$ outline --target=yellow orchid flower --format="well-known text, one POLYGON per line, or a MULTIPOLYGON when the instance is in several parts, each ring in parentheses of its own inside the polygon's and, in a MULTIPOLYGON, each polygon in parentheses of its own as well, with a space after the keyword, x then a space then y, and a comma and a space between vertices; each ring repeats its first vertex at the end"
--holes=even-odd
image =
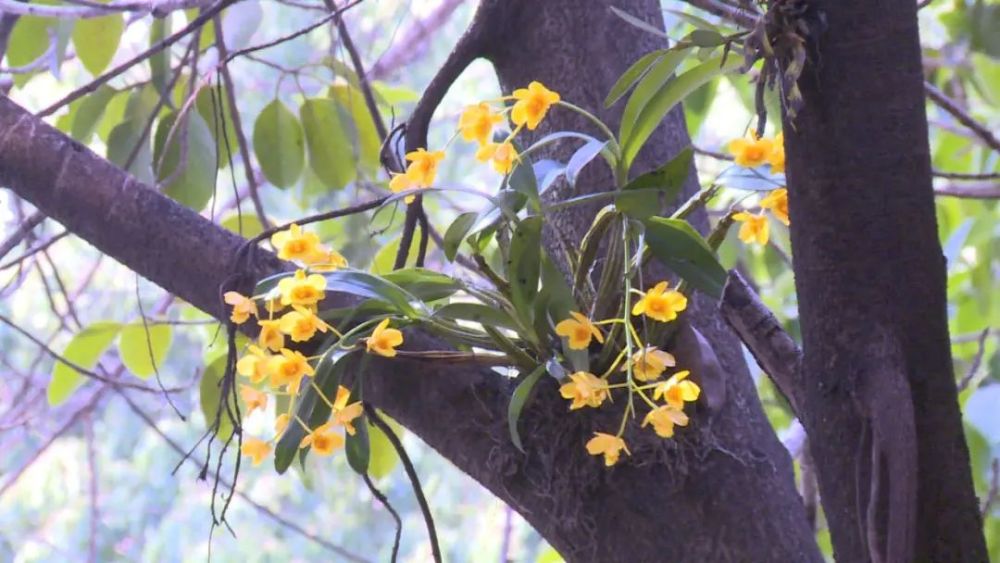
POLYGON ((687 298, 680 292, 673 290, 668 290, 669 282, 661 281, 643 295, 641 299, 633 305, 632 315, 639 315, 643 314, 655 320, 662 322, 668 322, 677 318, 678 313, 686 309, 687 305, 687 298))
POLYGON ((766 217, 762 214, 753 214, 746 212, 740 212, 733 215, 734 220, 742 223, 738 235, 741 241, 747 244, 756 242, 757 244, 766 245, 769 239, 769 224, 766 217))
POLYGON ((520 126, 524 125, 530 130, 534 130, 545 116, 551 106, 560 101, 560 95, 548 89, 538 81, 532 81, 528 87, 515 90, 512 95, 516 101, 511 111, 511 119, 515 125, 520 126))
POLYGON ((692 402, 697 400, 700 394, 700 387, 692 381, 687 380, 690 373, 687 369, 676 373, 666 381, 659 384, 654 388, 653 393, 654 400, 659 400, 662 395, 667 404, 674 409, 683 409, 685 402, 692 402))
POLYGON ((403 334, 398 329, 388 328, 390 321, 388 318, 380 322, 373 331, 371 336, 366 339, 367 352, 387 357, 394 357, 397 353, 395 349, 403 343, 403 334))
POLYGON ((231 321, 238 325, 247 321, 251 315, 258 316, 258 310, 256 302, 252 299, 234 291, 229 291, 224 294, 224 299, 225 303, 233 306, 230 317, 231 321))
POLYGON ((251 457, 254 466, 260 465, 269 454, 271 450, 270 444, 262 440, 255 438, 248 438, 241 444, 241 454, 251 457))
POLYGON ((600 343, 604 343, 604 338, 602 333, 598 327, 594 325, 592 321, 580 313, 570 311, 572 318, 561 321, 556 325, 555 330, 557 335, 567 338, 571 349, 586 349, 589 345, 593 337, 600 343))
POLYGON ((571 381, 564 384, 560 387, 560 393, 564 398, 572 400, 571 411, 587 406, 598 408, 609 395, 609 386, 605 380, 597 377, 591 373, 580 371, 569 376, 571 381))
POLYGON ((688 416, 683 412, 668 405, 665 405, 651 410, 645 417, 642 423, 642 428, 651 423, 656 434, 664 438, 669 438, 674 436, 674 426, 687 426, 689 422, 688 416))
POLYGON ((659 350, 658 347, 648 346, 643 349, 633 354, 628 363, 622 366, 621 371, 627 371, 630 364, 632 371, 633 377, 640 381, 651 381, 657 379, 667 367, 672 367, 676 365, 676 360, 672 354, 659 350))
POLYGON ((623 439, 617 436, 605 433, 595 432, 594 437, 589 440, 586 445, 587 452, 593 455, 604 455, 605 466, 612 466, 616 464, 619 459, 622 450, 631 455, 623 439))

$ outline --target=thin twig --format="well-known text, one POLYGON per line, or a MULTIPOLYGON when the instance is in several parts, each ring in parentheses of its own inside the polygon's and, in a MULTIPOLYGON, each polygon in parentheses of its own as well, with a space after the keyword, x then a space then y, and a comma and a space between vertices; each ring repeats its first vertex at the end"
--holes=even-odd
POLYGON ((412 486, 426 525, 433 556, 435 563, 441 563, 442 558, 433 518, 417 474, 410 458, 395 432, 378 413, 374 407, 367 403, 363 403, 365 413, 375 426, 384 433, 396 452, 399 456, 412 486))
POLYGON ((378 488, 367 473, 363 473, 362 476, 365 483, 374 497, 389 511, 395 522, 396 526, 393 546, 390 559, 392 563, 397 561, 402 529, 402 521, 398 513, 390 503, 387 497, 378 488))
POLYGON ((969 367, 965 375, 960 382, 958 388, 959 391, 966 389, 973 379, 980 366, 985 353, 985 348, 986 340, 990 332, 990 328, 986 327, 980 334, 977 341, 977 351, 971 362, 969 367))
POLYGON ((22 242, 28 236, 31 231, 45 220, 46 216, 42 212, 37 212, 22 221, 15 231, 5 240, 0 245, 0 260, 22 242))
POLYGON ((159 52, 169 47, 193 31, 200 28, 213 17, 227 7, 238 0, 221 0, 205 10, 185 27, 96 78, 89 83, 75 90, 36 114, 37 117, 45 117, 50 115, 79 98, 92 92, 102 85, 159 52))
MULTIPOLYGON (((312 534, 293 521, 287 519, 253 500, 241 490, 237 490, 236 494, 257 510, 280 525, 297 533, 320 546, 350 561, 358 563, 372 563, 368 559, 353 553, 344 548, 312 534)), ((123 390, 117 387, 113 387, 114 391, 118 393, 126 402, 131 410, 155 433, 166 442, 170 448, 183 457, 182 462, 186 460, 200 465, 199 461, 186 455, 182 447, 159 428, 149 415, 141 409, 135 403, 123 390)), ((227 482, 223 480, 224 485, 229 486, 227 482)))
POLYGON ((1000 199, 1000 183, 982 183, 984 184, 948 185, 939 188, 935 188, 934 192, 936 196, 953 197, 963 199, 1000 199))
POLYGON ((972 132, 988 146, 995 151, 1000 151, 1000 141, 991 130, 984 125, 978 122, 967 113, 953 100, 948 97, 940 90, 935 86, 929 82, 925 81, 924 86, 927 97, 939 107, 951 115, 960 123, 972 132))
MULTIPOLYGON (((216 36, 216 44, 221 61, 220 71, 224 80, 227 100, 240 154, 249 188, 249 194, 256 213, 264 229, 272 226, 266 215, 253 169, 250 157, 249 145, 243 130, 241 117, 235 94, 235 85, 228 66, 228 51, 226 46, 221 23, 221 19, 218 15, 214 17, 216 36)), ((225 134, 225 120, 224 117, 221 127, 223 134, 225 134)))

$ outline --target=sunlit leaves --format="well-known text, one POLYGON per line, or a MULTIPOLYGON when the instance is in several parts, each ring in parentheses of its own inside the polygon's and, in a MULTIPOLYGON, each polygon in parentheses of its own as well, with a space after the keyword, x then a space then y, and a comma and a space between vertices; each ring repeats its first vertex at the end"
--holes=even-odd
POLYGON ((158 182, 163 183, 163 192, 180 203, 196 210, 202 209, 211 198, 214 191, 216 176, 216 144, 207 125, 197 112, 188 112, 176 127, 177 114, 171 114, 160 120, 157 129, 154 145, 154 166, 158 182))
POLYGON ((345 119, 349 119, 336 101, 328 98, 313 98, 305 100, 300 109, 300 118, 304 129, 309 158, 310 167, 329 189, 341 189, 356 178, 356 166, 351 141, 345 131, 345 119))
MULTIPOLYGON (((93 370, 100 358, 111 345, 121 329, 121 324, 112 322, 96 322, 86 327, 75 335, 59 356, 85 370, 93 370)), ((53 371, 47 394, 49 404, 55 406, 65 402, 76 389, 85 382, 85 376, 80 374, 75 368, 57 360, 53 371)))
POLYGON ((122 329, 120 338, 119 347, 122 362, 130 372, 140 378, 145 379, 157 372, 162 366, 173 340, 173 332, 171 326, 166 324, 155 324, 138 322, 127 325, 122 329))
POLYGON ((265 177, 275 186, 285 188, 294 184, 301 175, 305 160, 304 134, 302 127, 294 114, 279 100, 275 99, 264 108, 255 122, 253 136, 253 144, 255 153, 265 177))
POLYGON ((89 141, 103 115, 108 104, 115 95, 117 91, 103 84, 96 91, 84 98, 77 111, 72 125, 71 134, 76 140, 85 143, 89 141))
POLYGON ((53 24, 53 19, 33 16, 22 16, 15 23, 8 41, 8 49, 6 55, 7 65, 11 67, 21 67, 33 62, 46 53, 50 43, 49 31, 53 24))
POLYGON ((80 20, 76 22, 72 35, 72 40, 78 57, 85 68, 94 76, 101 74, 108 66, 112 60, 118 48, 125 27, 124 18, 120 13, 107 16, 80 20))
POLYGON ((149 184, 153 184, 152 161, 152 154, 148 137, 142 137, 144 123, 137 119, 130 119, 120 123, 111 130, 107 142, 107 157, 110 161, 123 168, 142 182, 149 184), (125 167, 131 157, 131 163, 125 167))

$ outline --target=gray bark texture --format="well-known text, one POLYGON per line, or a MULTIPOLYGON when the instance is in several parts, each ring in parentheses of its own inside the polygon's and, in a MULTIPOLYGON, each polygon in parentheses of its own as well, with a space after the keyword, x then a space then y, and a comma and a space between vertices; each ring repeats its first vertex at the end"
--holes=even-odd
POLYGON ((838 561, 987 561, 987 557, 964 438, 952 364, 946 312, 946 273, 935 217, 916 6, 913 1, 818 0, 809 4, 815 15, 825 15, 827 29, 812 48, 812 61, 800 82, 806 105, 794 122, 785 123, 792 243, 803 340, 804 423, 816 466, 823 505, 838 561))

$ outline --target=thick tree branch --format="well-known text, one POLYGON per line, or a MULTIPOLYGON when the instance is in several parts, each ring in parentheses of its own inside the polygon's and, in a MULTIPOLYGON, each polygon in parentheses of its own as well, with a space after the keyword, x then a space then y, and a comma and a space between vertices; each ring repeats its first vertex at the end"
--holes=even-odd
POLYGON ((764 305, 739 273, 733 270, 729 275, 719 307, 722 315, 734 330, 781 392, 788 400, 797 416, 803 413, 803 392, 800 372, 801 366, 802 354, 794 340, 786 333, 771 311, 764 305))

